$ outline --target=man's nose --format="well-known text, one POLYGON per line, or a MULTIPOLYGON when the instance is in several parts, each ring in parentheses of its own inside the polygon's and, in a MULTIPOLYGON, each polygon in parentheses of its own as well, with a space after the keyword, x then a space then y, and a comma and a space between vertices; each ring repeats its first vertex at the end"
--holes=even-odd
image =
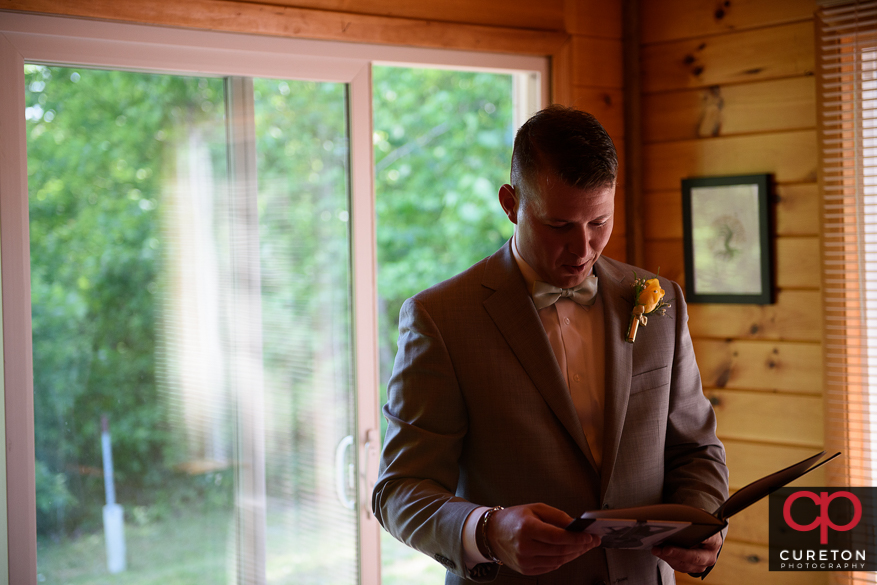
POLYGON ((577 225, 575 230, 571 230, 570 237, 567 244, 567 248, 569 252, 579 258, 587 258, 590 247, 590 236, 588 226, 589 225, 585 224, 583 225, 577 225))

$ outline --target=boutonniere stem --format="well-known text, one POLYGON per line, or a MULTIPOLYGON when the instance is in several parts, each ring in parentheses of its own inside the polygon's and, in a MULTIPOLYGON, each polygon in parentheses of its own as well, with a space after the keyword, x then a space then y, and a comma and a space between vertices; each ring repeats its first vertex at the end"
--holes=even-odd
POLYGON ((662 300, 665 293, 656 277, 649 279, 638 278, 634 272, 634 306, 632 310, 626 337, 627 342, 634 343, 639 326, 646 326, 648 321, 647 315, 664 315, 670 305, 662 300))

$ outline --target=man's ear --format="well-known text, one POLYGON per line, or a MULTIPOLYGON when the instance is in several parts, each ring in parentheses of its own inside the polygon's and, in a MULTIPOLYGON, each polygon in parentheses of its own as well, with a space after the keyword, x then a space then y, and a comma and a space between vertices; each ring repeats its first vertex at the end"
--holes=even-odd
POLYGON ((499 201, 508 218, 513 224, 517 224, 517 218, 519 203, 518 195, 515 191, 515 188, 508 184, 501 185, 498 195, 499 201))

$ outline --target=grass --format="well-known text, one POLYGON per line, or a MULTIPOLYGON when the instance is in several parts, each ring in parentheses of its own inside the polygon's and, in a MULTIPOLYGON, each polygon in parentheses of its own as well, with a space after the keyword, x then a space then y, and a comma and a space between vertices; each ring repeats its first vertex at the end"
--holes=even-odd
POLYGON ((38 579, 41 583, 73 585, 181 585, 195 583, 220 583, 225 581, 226 569, 224 557, 230 525, 230 512, 217 510, 204 514, 183 513, 175 518, 138 524, 126 520, 125 531, 128 567, 126 571, 112 576, 107 570, 104 537, 102 532, 63 539, 57 542, 50 539, 38 538, 38 579))
MULTIPOLYGON (((183 511, 171 518, 133 521, 138 515, 126 512, 125 532, 128 564, 127 571, 113 575, 107 572, 104 538, 102 531, 56 541, 45 537, 38 540, 38 579, 40 583, 74 585, 180 585, 233 583, 234 548, 232 510, 214 509, 204 512, 193 510, 183 511)), ((352 527, 347 531, 322 524, 313 525, 314 512, 307 513, 304 518, 291 507, 272 509, 268 516, 267 535, 268 542, 266 576, 270 585, 354 585, 357 581, 355 542, 352 527)), ((381 530, 382 585, 442 585, 445 577, 445 569, 433 559, 401 544, 381 530)))
POLYGON ((398 541, 385 531, 381 529, 381 547, 382 565, 381 569, 382 585, 444 585, 446 570, 438 562, 424 554, 408 547, 398 541))

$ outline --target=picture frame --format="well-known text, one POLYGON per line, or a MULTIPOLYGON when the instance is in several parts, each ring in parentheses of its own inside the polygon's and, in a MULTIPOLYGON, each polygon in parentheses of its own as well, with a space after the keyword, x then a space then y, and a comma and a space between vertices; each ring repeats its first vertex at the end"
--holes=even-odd
POLYGON ((753 174, 749 175, 690 178, 682 180, 682 197, 686 300, 690 303, 770 304, 774 302, 773 257, 771 234, 771 210, 769 193, 772 183, 770 174, 753 174))

